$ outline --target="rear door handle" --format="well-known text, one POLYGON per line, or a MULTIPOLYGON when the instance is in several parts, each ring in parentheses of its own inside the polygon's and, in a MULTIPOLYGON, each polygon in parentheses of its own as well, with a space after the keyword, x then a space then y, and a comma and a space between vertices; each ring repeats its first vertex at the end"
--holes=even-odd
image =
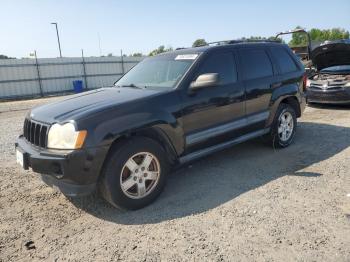
POLYGON ((270 85, 272 89, 273 88, 277 88, 281 86, 283 84, 280 82, 276 82, 278 83, 273 83, 270 85))

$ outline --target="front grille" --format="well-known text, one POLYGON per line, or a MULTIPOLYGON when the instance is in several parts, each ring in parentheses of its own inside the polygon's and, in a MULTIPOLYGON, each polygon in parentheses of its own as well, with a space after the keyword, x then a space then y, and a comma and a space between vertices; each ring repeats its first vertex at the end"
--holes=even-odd
POLYGON ((308 99, 312 100, 325 101, 335 101, 333 102, 340 101, 350 101, 350 94, 345 91, 340 91, 322 92, 312 92, 310 89, 307 93, 307 95, 308 99))
POLYGON ((34 145, 45 148, 47 145, 47 137, 48 127, 50 126, 40 123, 27 119, 25 119, 23 131, 23 134, 27 141, 34 145))
POLYGON ((314 84, 309 87, 310 89, 319 90, 341 90, 343 89, 343 85, 335 85, 324 87, 322 85, 316 84, 314 84))
POLYGON ((308 88, 310 89, 321 90, 323 90, 322 87, 321 87, 317 85, 312 85, 308 88))
POLYGON ((339 90, 343 89, 343 86, 342 85, 336 86, 338 85, 332 85, 334 86, 330 86, 326 89, 329 90, 339 90))

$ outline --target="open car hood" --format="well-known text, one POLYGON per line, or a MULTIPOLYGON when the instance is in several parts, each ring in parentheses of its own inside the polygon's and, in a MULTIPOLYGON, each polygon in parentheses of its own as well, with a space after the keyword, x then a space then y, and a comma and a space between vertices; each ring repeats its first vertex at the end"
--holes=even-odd
POLYGON ((313 63, 317 69, 317 70, 321 70, 328 67, 340 65, 350 65, 350 41, 348 38, 347 40, 327 41, 316 48, 312 50, 311 55, 313 63))

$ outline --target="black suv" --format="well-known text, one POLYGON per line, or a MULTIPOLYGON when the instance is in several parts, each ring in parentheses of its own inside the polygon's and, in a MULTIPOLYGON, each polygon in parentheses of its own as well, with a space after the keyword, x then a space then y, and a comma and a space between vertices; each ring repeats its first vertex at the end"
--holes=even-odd
POLYGON ((27 170, 30 166, 34 172, 41 173, 43 181, 49 185, 59 188, 64 195, 75 196, 90 193, 97 189, 110 204, 129 209, 138 209, 152 202, 160 193, 164 187, 167 175, 171 168, 256 137, 266 135, 271 141, 274 147, 287 147, 293 140, 296 130, 296 118, 300 117, 305 107, 306 101, 304 95, 304 68, 299 60, 286 45, 275 43, 248 43, 226 42, 218 45, 178 50, 144 59, 111 87, 99 89, 72 96, 64 100, 32 109, 25 118, 23 133, 16 142, 16 160, 27 170))

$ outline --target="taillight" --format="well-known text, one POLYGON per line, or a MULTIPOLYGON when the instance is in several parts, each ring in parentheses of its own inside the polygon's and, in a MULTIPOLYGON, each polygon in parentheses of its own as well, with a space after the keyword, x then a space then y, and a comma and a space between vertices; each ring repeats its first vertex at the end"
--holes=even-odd
POLYGON ((303 76, 303 91, 305 92, 306 91, 308 79, 307 74, 306 72, 303 76))

